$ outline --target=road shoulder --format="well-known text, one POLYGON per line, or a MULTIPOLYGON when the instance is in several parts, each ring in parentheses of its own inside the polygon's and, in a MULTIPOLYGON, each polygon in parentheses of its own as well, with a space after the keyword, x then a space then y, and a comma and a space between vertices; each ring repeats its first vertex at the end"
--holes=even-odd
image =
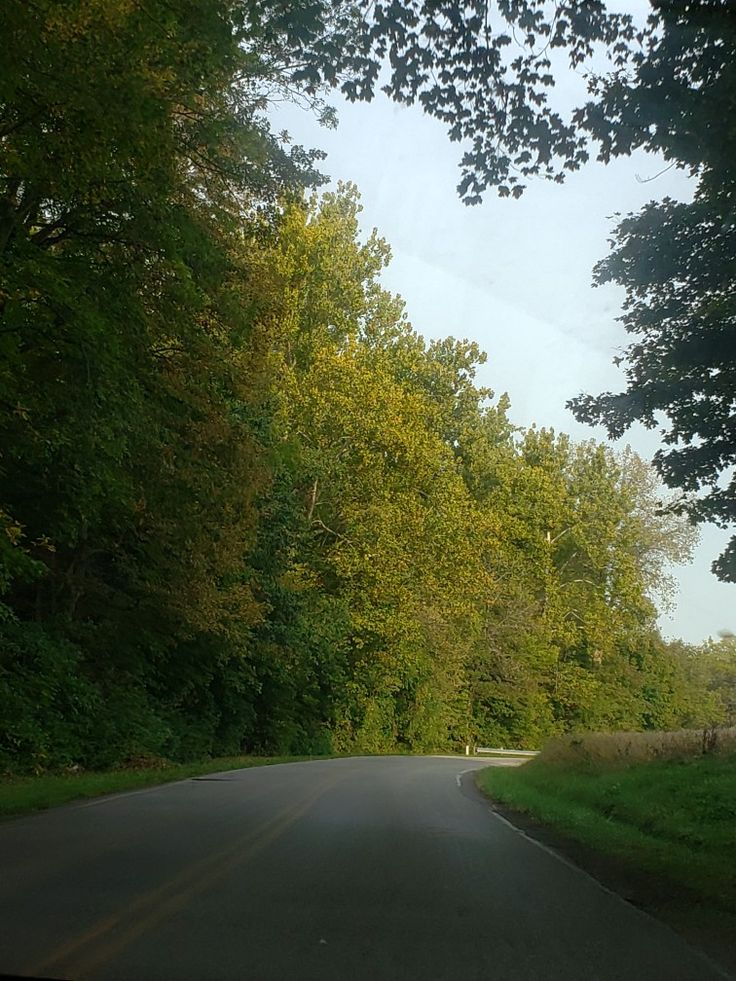
POLYGON ((731 976, 736 977, 736 915, 709 905, 698 896, 679 886, 674 891, 672 884, 660 877, 621 863, 614 858, 561 833, 525 812, 515 810, 492 799, 475 780, 479 791, 489 803, 492 810, 520 833, 548 849, 594 878, 603 886, 618 895, 627 902, 667 924, 693 946, 699 949, 731 976))

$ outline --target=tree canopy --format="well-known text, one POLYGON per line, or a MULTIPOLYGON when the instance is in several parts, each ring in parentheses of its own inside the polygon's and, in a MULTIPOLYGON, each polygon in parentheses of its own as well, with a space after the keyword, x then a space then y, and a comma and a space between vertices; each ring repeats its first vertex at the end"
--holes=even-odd
POLYGON ((571 70, 586 63, 597 46, 604 47, 616 67, 626 64, 638 35, 631 17, 610 12, 601 0, 550 2, 546 0, 473 0, 465 4, 454 0, 411 0, 401 3, 311 3, 310 29, 295 40, 293 78, 313 93, 325 86, 339 89, 349 100, 372 100, 378 87, 397 103, 415 104, 446 125, 450 139, 462 145, 460 195, 467 204, 478 204, 488 187, 515 198, 523 193, 526 178, 538 176, 560 181, 589 158, 588 134, 551 106, 549 97, 556 80, 551 54, 557 49, 564 50, 571 70))
MULTIPOLYGON (((665 447, 653 460, 666 484, 681 491, 681 507, 692 519, 732 527, 736 519, 734 373, 733 275, 735 218, 732 115, 736 53, 736 17, 730 0, 656 0, 644 25, 598 0, 549 3, 545 0, 381 3, 366 3, 313 6, 312 31, 301 38, 293 77, 315 92, 321 84, 337 87, 350 99, 372 99, 378 87, 398 103, 417 104, 446 125, 451 139, 462 144, 460 195, 468 204, 478 204, 489 187, 502 196, 521 196, 528 179, 540 176, 560 182, 594 154, 603 161, 641 149, 659 154, 698 179, 694 202, 655 201, 624 219, 613 234, 611 255, 597 266, 595 281, 622 284, 627 295, 622 324, 635 338, 618 362, 626 369, 626 391, 579 397, 569 403, 580 421, 603 423, 616 438, 635 422, 660 429, 665 447), (576 71, 586 79, 589 98, 566 118, 554 108, 553 87, 564 71, 576 71)), ((718 578, 736 582, 736 536, 712 567, 718 578)))
MULTIPOLYGON (((625 368, 627 383, 625 392, 579 397, 571 403, 577 417, 586 422, 603 422, 612 436, 619 436, 636 421, 661 431, 665 447, 656 454, 655 465, 668 486, 682 490, 681 507, 697 521, 711 521, 726 529, 736 523, 736 357, 736 313, 733 272, 736 255, 735 173, 733 163, 733 129, 728 122, 733 102, 736 49, 736 18, 728 3, 658 4, 647 46, 634 58, 634 77, 618 77, 598 85, 599 105, 588 108, 587 118, 593 131, 602 135, 603 159, 644 146, 698 176, 693 202, 652 201, 636 215, 628 215, 614 231, 611 254, 596 267, 595 282, 616 282, 627 291, 621 322, 634 339, 619 361, 625 368)), ((736 540, 735 536, 712 567, 719 578, 736 582, 736 540)))
POLYGON ((234 320, 168 335, 134 334, 136 360, 127 360, 127 331, 106 363, 89 347, 91 375, 124 372, 129 384, 106 394, 107 429, 92 413, 100 386, 76 375, 73 409, 65 410, 53 442, 29 440, 27 426, 51 433, 42 398, 30 405, 9 442, 4 484, 7 513, 14 515, 12 555, 30 563, 4 565, 3 752, 6 766, 95 765, 147 754, 180 757, 202 752, 438 749, 480 739, 535 746, 547 735, 582 726, 652 727, 678 721, 689 711, 685 670, 656 637, 654 596, 662 584, 662 564, 688 553, 690 526, 661 514, 651 473, 640 459, 536 429, 517 433, 506 417, 507 404, 473 382, 481 352, 470 342, 449 339, 428 344, 407 323, 400 300, 382 290, 378 278, 390 251, 376 235, 359 241, 357 192, 346 186, 318 200, 286 204, 272 232, 252 218, 247 257, 237 258, 227 304, 234 320), (84 422, 110 439, 118 432, 117 454, 82 439, 84 422))
MULTIPOLYGON (((488 27, 476 74, 471 36, 485 7, 429 4, 353 7, 208 0, 204 3, 13 0, 4 9, 7 49, 0 78, 0 767, 16 771, 244 751, 314 752, 446 749, 478 739, 536 747, 547 735, 579 728, 650 728, 723 720, 731 711, 728 656, 719 649, 706 676, 694 669, 689 653, 665 645, 656 631, 656 605, 670 563, 688 556, 693 530, 681 516, 664 510, 655 476, 640 458, 539 428, 519 432, 508 419, 508 401, 475 384, 484 355, 471 340, 424 340, 379 280, 391 250, 377 234, 360 237, 358 191, 347 185, 315 198, 317 159, 271 131, 264 109, 273 91, 319 100, 321 84, 375 84, 380 60, 393 49, 393 95, 460 119, 464 110, 441 86, 460 86, 477 111, 459 135, 490 131, 480 91, 510 103, 497 157, 481 142, 476 192, 503 177, 535 138, 529 174, 583 159, 542 102, 544 54, 529 54, 540 37, 581 57, 587 42, 632 38, 628 19, 611 19, 600 4, 559 6, 551 20, 542 2, 498 4, 503 21, 521 32, 528 54, 505 76, 496 55, 509 45, 488 27), (449 66, 437 92, 419 55, 426 45, 449 66)), ((710 294, 698 314, 709 332, 720 316, 710 294)), ((724 392, 722 368, 713 377, 707 405, 724 392)))

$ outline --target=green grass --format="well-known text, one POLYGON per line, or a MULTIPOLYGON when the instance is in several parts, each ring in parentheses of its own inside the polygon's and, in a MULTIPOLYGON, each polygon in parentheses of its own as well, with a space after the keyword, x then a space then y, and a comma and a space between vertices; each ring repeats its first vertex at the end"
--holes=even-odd
POLYGON ((163 765, 154 767, 68 774, 15 777, 0 780, 0 817, 16 816, 60 805, 78 799, 98 797, 105 794, 129 791, 211 773, 243 768, 323 758, 311 756, 271 757, 240 756, 216 758, 192 763, 163 765))
POLYGON ((562 834, 617 860, 617 864, 657 876, 676 888, 682 885, 710 903, 733 912, 736 908, 736 755, 701 756, 685 760, 639 763, 626 767, 592 763, 546 762, 542 757, 516 769, 489 768, 478 773, 478 785, 489 797, 515 810, 526 813, 562 834))

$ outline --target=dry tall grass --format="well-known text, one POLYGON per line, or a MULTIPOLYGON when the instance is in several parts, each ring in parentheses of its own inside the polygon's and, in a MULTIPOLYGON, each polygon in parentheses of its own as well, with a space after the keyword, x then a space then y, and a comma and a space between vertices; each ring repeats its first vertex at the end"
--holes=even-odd
POLYGON ((729 728, 698 730, 684 730, 668 732, 631 732, 571 734, 553 739, 543 747, 539 758, 545 762, 567 764, 576 763, 627 764, 661 760, 684 759, 710 753, 736 753, 736 727, 729 728))

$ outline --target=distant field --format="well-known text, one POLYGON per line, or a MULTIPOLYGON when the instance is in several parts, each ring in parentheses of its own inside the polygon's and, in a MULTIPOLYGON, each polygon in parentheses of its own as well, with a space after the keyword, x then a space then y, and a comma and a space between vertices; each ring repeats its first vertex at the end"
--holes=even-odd
POLYGON ((488 796, 507 807, 529 815, 566 837, 613 858, 623 867, 661 877, 675 889, 682 885, 709 903, 732 912, 736 909, 736 749, 732 730, 721 738, 721 752, 702 753, 702 733, 699 756, 692 738, 682 734, 626 734, 584 737, 553 742, 538 758, 519 768, 482 770, 477 783, 488 796))
POLYGON ((545 745, 542 756, 546 763, 620 765, 645 762, 694 758, 713 753, 736 753, 736 727, 729 728, 680 730, 671 732, 632 732, 572 734, 551 740, 545 745))

